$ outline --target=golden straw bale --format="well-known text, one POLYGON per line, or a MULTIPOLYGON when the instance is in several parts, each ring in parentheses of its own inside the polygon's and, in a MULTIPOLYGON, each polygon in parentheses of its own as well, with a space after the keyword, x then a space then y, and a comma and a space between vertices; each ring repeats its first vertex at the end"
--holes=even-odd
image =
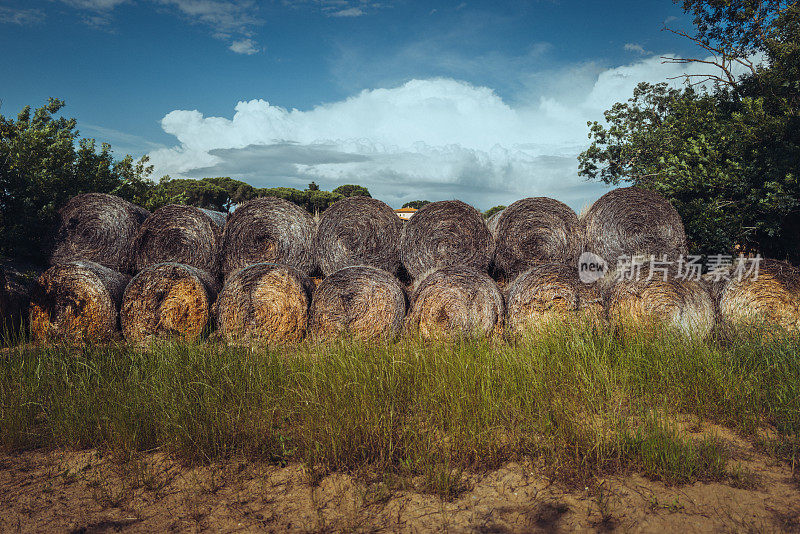
POLYGON ((701 280, 677 277, 674 271, 667 272, 666 281, 663 273, 644 267, 639 274, 631 279, 625 277, 620 280, 616 273, 609 273, 605 287, 609 319, 615 321, 639 325, 644 328, 651 324, 662 324, 673 328, 687 335, 701 339, 708 337, 714 328, 716 321, 716 310, 712 293, 707 284, 701 280))
POLYGON ((220 274, 225 276, 237 269, 243 268, 257 263, 272 262, 290 266, 307 275, 313 272, 315 265, 312 247, 312 240, 315 223, 310 214, 300 207, 286 200, 272 197, 261 197, 242 203, 229 217, 223 232, 220 247, 220 274))
POLYGON ((227 216, 220 212, 190 206, 171 204, 158 209, 140 226, 135 242, 135 259, 137 271, 152 265, 168 262, 174 262, 190 266, 214 274, 218 268, 217 259, 218 245, 227 216))
POLYGON ((669 260, 687 254, 687 242, 682 219, 676 210, 664 197, 650 190, 634 187, 628 187, 611 190, 595 202, 583 217, 586 241, 585 249, 602 257, 612 266, 616 264, 620 256, 629 257, 639 255, 661 257, 666 255, 669 260))
POLYGON ((519 275, 509 287, 506 294, 507 315, 506 324, 511 333, 518 334, 533 330, 538 331, 555 323, 567 324, 577 322, 584 319, 596 324, 601 324, 604 314, 602 297, 595 284, 586 284, 580 280, 578 270, 575 266, 551 263, 535 266, 519 275))
POLYGON ((505 311, 504 299, 497 285, 485 272, 465 267, 444 267, 435 270, 421 280, 411 298, 411 309, 406 322, 407 328, 413 333, 418 333, 425 338, 433 338, 453 336, 488 336, 500 333, 503 326, 505 311))
POLYGON ((716 284, 720 312, 722 321, 727 324, 750 323, 770 323, 789 330, 800 328, 800 270, 787 262, 762 258, 758 264, 757 272, 748 268, 741 272, 744 276, 737 276, 735 264, 727 273, 730 279, 716 284))
POLYGON ((322 213, 314 235, 314 248, 319 266, 326 277, 345 267, 359 265, 369 265, 396 274, 399 266, 399 241, 403 223, 391 208, 380 200, 362 196, 341 198, 322 213))
POLYGON ((187 339, 199 339, 210 327, 211 308, 217 295, 218 287, 216 280, 208 273, 191 266, 169 262, 149 266, 138 273, 130 282, 124 292, 120 314, 121 328, 126 339, 139 342, 146 341, 157 337, 178 336, 187 339))
POLYGON ((124 290, 131 277, 91 261, 74 261, 53 266, 40 276, 32 292, 30 310, 30 328, 32 336, 37 340, 68 341, 90 340, 95 341, 109 341, 118 329, 119 316, 119 308, 124 290))
POLYGON ((89 193, 75 196, 59 211, 59 221, 54 240, 54 246, 50 259, 51 265, 77 260, 86 260, 95 262, 114 270, 130 274, 135 270, 134 250, 134 242, 140 226, 151 213, 116 196, 99 193, 89 193))
POLYGON ((421 208, 403 227, 401 238, 400 258, 407 271, 414 279, 418 279, 424 274, 440 267, 457 266, 467 267, 483 271, 487 271, 493 252, 493 241, 482 215, 475 208, 457 200, 449 200, 430 203, 421 208))
POLYGON ((331 337, 341 334, 352 335, 363 339, 378 338, 394 338, 401 332, 406 311, 406 298, 405 291, 396 277, 387 271, 371 266, 353 266, 344 268, 325 278, 316 290, 312 300, 309 323, 309 332, 321 337, 331 337))
POLYGON ((224 284, 214 307, 217 329, 227 341, 241 341, 259 340, 271 343, 296 342, 302 340, 306 332, 308 319, 308 311, 314 284, 302 273, 292 267, 271 263, 258 263, 231 273, 224 284))

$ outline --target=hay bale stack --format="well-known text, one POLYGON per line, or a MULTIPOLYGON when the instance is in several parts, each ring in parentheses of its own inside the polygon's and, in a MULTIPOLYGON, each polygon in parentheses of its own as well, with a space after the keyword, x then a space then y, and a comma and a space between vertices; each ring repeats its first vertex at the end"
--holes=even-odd
POLYGON ((296 342, 301 340, 306 332, 309 306, 314 284, 303 274, 292 267, 271 263, 259 263, 231 273, 218 297, 214 310, 218 330, 227 341, 245 341, 260 340, 270 343, 296 342))
POLYGON ((187 339, 199 339, 210 326, 210 318, 211 308, 218 291, 218 284, 211 275, 194 267, 171 262, 150 265, 138 273, 130 282, 124 291, 120 313, 121 328, 126 339, 139 342, 158 337, 177 336, 187 339))
POLYGON ((670 260, 687 253, 686 235, 681 217, 672 205, 660 195, 649 190, 633 187, 613 189, 596 201, 583 217, 586 239, 585 249, 602 257, 612 266, 616 265, 620 256, 653 255, 660 259, 665 254, 670 260))
POLYGON ((400 258, 408 272, 414 279, 419 279, 426 273, 441 267, 459 266, 471 268, 481 271, 487 271, 493 252, 493 242, 492 237, 480 212, 463 202, 456 200, 429 203, 422 208, 402 227, 401 239, 400 258))
POLYGON ((518 200, 502 211, 494 226, 493 235, 495 243, 494 272, 497 277, 510 282, 518 275, 535 265, 554 263, 576 265, 583 246, 582 227, 575 212, 562 202, 546 197, 536 197, 518 200))
POLYGON ((135 262, 137 270, 142 270, 149 266, 167 262, 175 262, 193 267, 214 274, 218 266, 216 255, 219 241, 227 216, 220 212, 189 206, 171 204, 157 210, 140 226, 135 242, 135 262))
POLYGON ((39 266, 16 261, 4 260, 0 266, 0 339, 15 341, 20 338, 28 316, 31 292, 42 270, 39 266))
POLYGON ((609 318, 617 322, 636 324, 646 330, 648 326, 656 323, 675 328, 687 335, 701 339, 708 337, 716 323, 716 310, 712 294, 707 285, 702 281, 678 278, 673 273, 669 273, 665 280, 662 272, 653 272, 651 278, 648 268, 642 268, 641 273, 631 279, 618 279, 616 273, 609 273, 607 280, 603 280, 609 318))
POLYGON ((119 308, 123 293, 130 277, 92 261, 74 261, 53 266, 40 276, 32 292, 30 310, 30 328, 32 336, 37 340, 98 341, 109 341, 117 330, 119 308))
POLYGON ((147 210, 132 204, 116 196, 99 193, 90 193, 74 196, 59 212, 59 221, 54 240, 54 246, 50 259, 51 265, 78 260, 86 260, 98 263, 119 272, 131 273, 135 270, 134 243, 140 226, 150 214, 147 210))
POLYGON ((319 337, 331 337, 341 334, 352 335, 363 339, 380 338, 395 338, 402 330, 406 309, 406 298, 405 291, 396 277, 387 271, 371 266, 351 266, 340 270, 323 280, 314 293, 309 320, 309 331, 319 337))
POLYGON ((432 338, 454 336, 488 336, 499 333, 502 329, 505 313, 504 299, 495 282, 483 271, 462 267, 444 267, 434 271, 422 280, 412 295, 411 308, 406 324, 409 330, 426 338, 432 338))
POLYGON ((499 211, 495 213, 486 220, 486 223, 489 230, 493 237, 496 237, 496 233, 497 225, 499 221, 500 217, 505 209, 499 211))
POLYGON ((538 331, 554 323, 567 324, 586 319, 592 322, 601 323, 604 313, 602 297, 595 284, 585 284, 580 279, 576 266, 550 263, 536 266, 519 275, 509 287, 506 294, 507 316, 506 323, 510 332, 517 334, 533 330, 538 331))
POLYGON ((376 199, 360 196, 342 198, 324 211, 314 233, 313 245, 319 267, 324 275, 328 276, 346 267, 358 265, 368 265, 396 274, 399 266, 399 242, 403 224, 401 220, 388 205, 376 199))
POLYGON ((734 271, 735 267, 728 270, 727 275, 731 279, 716 284, 721 320, 728 325, 742 323, 770 323, 788 330, 800 328, 800 269, 782 261, 764 259, 759 262, 757 277, 753 271, 746 276, 738 276, 734 271))
POLYGON ((315 225, 313 218, 302 208, 288 201, 272 197, 261 197, 246 202, 239 206, 228 219, 223 232, 220 247, 220 273, 225 277, 235 270, 259 263, 267 262, 278 263, 290 266, 305 274, 310 274, 315 268, 312 246, 313 233, 315 225))

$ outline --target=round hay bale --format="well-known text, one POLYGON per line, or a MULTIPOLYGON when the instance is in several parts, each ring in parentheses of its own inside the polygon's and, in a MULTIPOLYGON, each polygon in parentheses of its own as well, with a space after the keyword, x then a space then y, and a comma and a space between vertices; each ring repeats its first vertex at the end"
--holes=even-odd
POLYGON ((54 238, 54 246, 50 259, 51 265, 77 260, 86 260, 95 262, 117 271, 127 273, 133 272, 135 268, 134 253, 134 242, 140 225, 151 213, 116 196, 100 193, 89 193, 75 196, 59 211, 59 222, 54 238))
POLYGON ((704 282, 687 278, 679 278, 670 273, 665 280, 663 273, 653 271, 651 278, 649 268, 644 268, 638 276, 634 276, 630 279, 625 278, 621 280, 613 273, 609 274, 606 289, 606 296, 609 318, 618 322, 631 323, 645 329, 652 324, 662 324, 676 329, 689 336, 701 339, 708 337, 716 323, 716 310, 711 292, 704 282))
POLYGON ((32 292, 30 311, 30 328, 32 336, 39 340, 79 340, 106 341, 111 339, 118 326, 118 313, 123 293, 130 277, 91 261, 75 261, 55 265, 42 274, 32 292))
POLYGON ((309 274, 314 270, 315 264, 311 247, 315 223, 311 215, 300 207, 288 201, 272 197, 261 197, 243 203, 230 215, 223 231, 220 248, 220 273, 226 276, 235 270, 259 263, 267 262, 278 263, 290 266, 305 274, 309 274))
POLYGON ((682 220, 675 208, 662 196, 649 190, 632 187, 611 190, 595 202, 583 217, 586 240, 585 249, 602 257, 612 266, 616 265, 620 256, 630 257, 635 255, 654 256, 659 259, 666 255, 670 260, 687 253, 687 245, 685 232, 682 220))
POLYGON ((199 339, 210 326, 210 318, 211 308, 218 291, 217 283, 210 274, 194 267, 172 262, 150 265, 138 273, 130 282, 124 291, 120 313, 121 327, 126 340, 141 342, 157 337, 179 336, 188 339, 199 339))
POLYGON ((216 255, 219 241, 227 216, 220 212, 189 206, 171 204, 158 209, 140 226, 135 242, 135 262, 137 270, 142 270, 151 265, 172 262, 188 265, 213 274, 218 267, 216 255))
POLYGON ((332 337, 340 334, 351 335, 364 339, 377 338, 394 338, 401 332, 406 311, 406 294, 398 279, 387 271, 371 266, 351 266, 340 270, 324 279, 314 293, 309 320, 309 332, 321 337, 332 337))
POLYGON ((430 203, 421 208, 410 220, 403 225, 400 248, 400 259, 411 276, 416 280, 428 272, 441 267, 460 266, 484 271, 488 269, 493 252, 493 242, 492 237, 480 212, 462 201, 450 200, 430 203))
POLYGON ((786 262, 775 260, 763 259, 759 262, 757 276, 755 272, 747 273, 747 276, 737 276, 731 268, 727 274, 730 280, 722 281, 718 286, 719 307, 722 321, 728 325, 742 323, 770 323, 788 330, 800 328, 800 270, 786 262))
POLYGON ((582 250, 582 226, 573 210, 561 202, 547 197, 537 197, 518 200, 502 211, 494 226, 493 236, 495 243, 494 268, 496 276, 511 281, 522 272, 535 265, 550 263, 558 263, 576 265, 582 250))
POLYGON ((306 332, 309 306, 314 284, 302 273, 291 267, 270 263, 259 263, 233 272, 227 279, 214 307, 214 313, 218 330, 227 341, 241 341, 260 340, 270 343, 296 342, 301 340, 306 332))
POLYGON ((601 294, 594 284, 585 284, 580 279, 576 266, 550 263, 536 266, 519 275, 509 287, 506 294, 507 315, 506 320, 507 327, 510 332, 518 334, 528 331, 540 331, 554 323, 568 324, 577 322, 584 318, 598 325, 602 320, 604 311, 601 294))
POLYGON ((369 265, 396 274, 399 266, 399 244, 403 223, 390 207, 379 200, 368 197, 357 196, 340 199, 324 211, 315 230, 313 243, 318 265, 326 277, 346 267, 358 265, 369 265))
POLYGON ((13 342, 22 339, 23 330, 28 317, 31 293, 36 281, 43 270, 40 266, 16 261, 4 260, 0 268, 0 339, 13 342))
POLYGON ((505 313, 504 299, 497 285, 485 272, 463 267, 444 267, 434 271, 422 280, 411 297, 411 309, 406 324, 411 331, 419 334, 424 338, 432 338, 454 336, 488 336, 499 333, 502 329, 505 313))

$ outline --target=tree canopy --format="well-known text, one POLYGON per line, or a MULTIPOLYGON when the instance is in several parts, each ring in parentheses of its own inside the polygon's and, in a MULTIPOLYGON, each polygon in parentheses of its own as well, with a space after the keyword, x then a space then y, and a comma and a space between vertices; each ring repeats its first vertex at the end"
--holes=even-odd
POLYGON ((591 146, 579 156, 579 174, 611 184, 626 183, 655 190, 670 200, 683 217, 692 251, 704 254, 730 254, 741 251, 800 261, 800 242, 796 237, 800 228, 800 50, 800 8, 797 3, 736 1, 730 2, 687 0, 683 8, 694 14, 697 33, 689 38, 727 52, 727 58, 743 57, 756 51, 764 54, 767 60, 732 82, 724 76, 709 90, 693 88, 694 79, 687 79, 689 86, 677 90, 664 84, 640 84, 626 103, 618 103, 604 113, 605 122, 589 122, 591 146), (736 25, 742 22, 743 33, 737 33, 736 25))
POLYGON ((425 200, 413 200, 415 201, 410 201, 403 204, 402 208, 407 208, 420 209, 424 206, 431 203, 431 201, 425 200))
POLYGON ((349 184, 345 184, 334 189, 332 192, 339 194, 345 197, 358 196, 362 196, 371 197, 371 195, 366 187, 358 185, 349 184))

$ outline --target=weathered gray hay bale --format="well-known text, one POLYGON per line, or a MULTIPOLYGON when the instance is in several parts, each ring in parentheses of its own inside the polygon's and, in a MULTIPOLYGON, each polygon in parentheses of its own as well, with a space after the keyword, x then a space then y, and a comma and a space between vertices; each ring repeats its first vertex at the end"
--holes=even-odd
POLYGON ((311 215, 298 206, 285 200, 272 197, 261 197, 243 203, 229 217, 223 232, 220 248, 220 273, 226 276, 234 270, 258 263, 269 262, 284 264, 294 268, 305 274, 310 274, 315 268, 312 246, 312 241, 315 224, 311 215))
POLYGON ((151 265, 168 262, 174 262, 194 267, 213 274, 218 266, 217 257, 218 245, 227 216, 220 212, 189 206, 171 204, 157 210, 140 226, 135 242, 135 261, 137 270, 141 270, 151 265))
POLYGON ((759 264, 757 276, 752 272, 741 278, 733 272, 735 267, 729 270, 730 280, 716 284, 718 291, 719 307, 722 321, 727 324, 750 323, 771 323, 790 330, 800 328, 800 270, 786 262, 776 260, 762 259, 759 264))
POLYGON ((134 252, 134 242, 140 226, 150 213, 142 208, 113 195, 98 193, 90 193, 74 196, 59 212, 59 221, 54 240, 54 247, 49 261, 52 265, 77 260, 86 260, 95 262, 117 271, 129 273, 135 269, 134 252))
POLYGON ((214 307, 214 313, 218 330, 227 341, 241 341, 260 340, 270 343, 299 342, 305 336, 308 319, 308 311, 313 291, 313 284, 307 276, 292 267, 271 263, 259 263, 233 272, 227 279, 214 307))
POLYGON ((379 200, 368 197, 358 196, 344 198, 336 202, 324 211, 315 230, 313 244, 318 264, 325 277, 345 267, 357 265, 369 265, 393 273, 397 272, 399 265, 399 244, 403 223, 390 207, 379 200))
POLYGON ((586 240, 585 249, 602 257, 612 266, 616 265, 619 257, 639 255, 674 258, 687 253, 686 235, 681 217, 672 205, 660 195, 649 190, 633 187, 613 189, 596 201, 583 217, 586 240))
POLYGON ((387 271, 371 266, 351 266, 340 270, 323 280, 314 293, 309 320, 309 332, 321 337, 331 337, 341 334, 350 335, 364 339, 379 338, 394 338, 401 332, 406 312, 406 298, 405 291, 396 277, 387 271))
POLYGON ((618 280, 615 273, 609 273, 605 287, 606 299, 609 318, 614 321, 636 325, 644 329, 653 324, 660 324, 677 329, 687 335, 701 339, 709 336, 716 322, 716 311, 712 294, 707 285, 701 281, 685 278, 679 278, 670 273, 665 280, 663 273, 654 271, 650 280, 648 268, 643 268, 640 274, 632 279, 618 280))
POLYGON ((519 275, 509 287, 506 293, 506 323, 509 331, 516 334, 528 331, 540 331, 555 323, 566 324, 574 323, 584 320, 599 324, 604 316, 602 297, 595 284, 585 284, 580 279, 576 266, 550 263, 536 266, 519 275))
POLYGON ((424 274, 440 267, 459 266, 472 268, 482 271, 487 271, 493 252, 493 242, 492 237, 480 212, 463 202, 456 200, 434 202, 423 207, 404 225, 401 235, 400 258, 408 272, 416 280, 424 274))
POLYGON ((119 308, 125 288, 131 277, 91 261, 75 261, 55 265, 42 274, 32 292, 30 311, 30 328, 32 336, 39 340, 79 340, 108 341, 117 329, 119 308))
POLYGON ((511 282, 520 273, 535 265, 550 263, 558 263, 576 265, 583 247, 582 226, 573 210, 561 202, 547 197, 536 197, 518 200, 502 211, 494 226, 493 235, 495 243, 495 253, 493 262, 495 275, 511 282))
POLYGON ((425 338, 435 338, 453 336, 489 336, 501 332, 505 314, 504 299, 497 285, 485 272, 465 267, 443 267, 432 272, 419 283, 411 298, 411 310, 405 324, 412 333, 418 333, 425 338))
POLYGON ((120 313, 121 328, 126 339, 139 342, 158 337, 176 336, 188 339, 199 339, 210 327, 211 308, 218 292, 217 281, 208 273, 191 266, 168 262, 149 266, 138 273, 130 282, 124 291, 120 313))

